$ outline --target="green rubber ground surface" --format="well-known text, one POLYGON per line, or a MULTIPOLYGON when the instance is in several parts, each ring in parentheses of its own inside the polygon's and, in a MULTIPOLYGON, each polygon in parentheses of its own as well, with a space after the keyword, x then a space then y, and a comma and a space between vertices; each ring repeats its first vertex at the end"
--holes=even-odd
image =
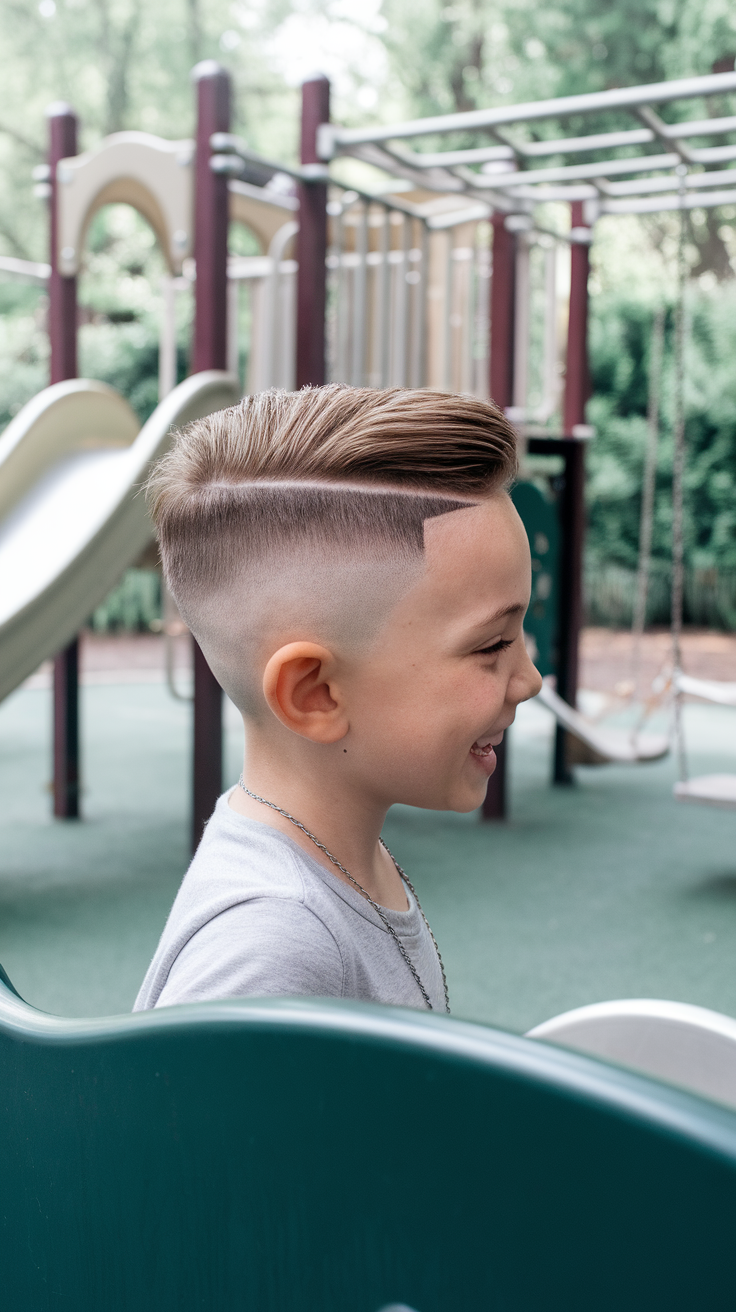
MULTIPOLYGON (((396 808, 387 821, 386 838, 416 886, 444 954, 455 1014, 520 1031, 573 1006, 615 997, 652 996, 693 1002, 736 1015, 736 813, 678 805, 672 799, 673 764, 579 770, 576 788, 549 788, 550 722, 544 710, 524 707, 512 737, 511 821, 501 826, 482 826, 475 817, 396 808)), ((0 960, 23 996, 44 1010, 66 1015, 113 1013, 130 1009, 186 864, 189 710, 155 683, 84 688, 84 823, 58 824, 48 818, 50 693, 21 689, 0 707, 0 960)), ((736 712, 693 704, 686 709, 693 772, 736 771, 736 712)), ((240 734, 233 718, 228 729, 228 779, 237 778, 240 734)))

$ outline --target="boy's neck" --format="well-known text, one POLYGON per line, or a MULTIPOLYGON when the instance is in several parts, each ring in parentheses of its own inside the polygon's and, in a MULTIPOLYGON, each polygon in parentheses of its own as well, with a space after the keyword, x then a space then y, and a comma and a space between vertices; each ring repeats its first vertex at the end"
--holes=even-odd
MULTIPOLYGON (((248 724, 246 752, 243 777, 248 790, 290 814, 315 836, 379 905, 395 910, 407 910, 408 902, 402 880, 379 840, 387 809, 385 804, 358 794, 351 781, 336 777, 331 765, 333 755, 303 739, 292 745, 286 760, 280 759, 272 741, 248 724)), ((237 813, 285 834, 328 871, 350 886, 350 881, 293 822, 236 787, 229 796, 229 806, 237 813)))

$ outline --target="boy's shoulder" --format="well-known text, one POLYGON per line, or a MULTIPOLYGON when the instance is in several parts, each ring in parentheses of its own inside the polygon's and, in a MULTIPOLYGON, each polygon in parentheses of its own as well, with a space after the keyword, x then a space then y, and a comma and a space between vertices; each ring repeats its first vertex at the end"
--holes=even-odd
POLYGON ((292 839, 267 824, 246 818, 230 808, 226 793, 219 800, 178 892, 168 919, 164 937, 173 933, 180 942, 188 940, 199 929, 231 908, 264 900, 300 904, 329 917, 330 900, 316 862, 308 857, 292 839))
POLYGON ((265 896, 303 899, 306 894, 305 880, 311 873, 311 864, 294 841, 269 825, 244 817, 230 808, 227 793, 220 797, 180 888, 174 907, 180 902, 201 905, 202 900, 235 895, 241 900, 265 896))
MULTIPOLYGON (((281 936, 309 939, 328 939, 339 959, 339 949, 329 927, 335 911, 317 867, 291 839, 267 825, 246 818, 231 810, 227 794, 220 798, 178 892, 157 949, 135 1005, 136 1010, 156 1007, 175 967, 180 974, 186 957, 214 957, 226 952, 232 959, 241 958, 250 937, 257 939, 259 953, 268 950, 271 937, 282 952, 281 936)), ((202 978, 201 959, 196 972, 202 978)), ((175 997, 171 1001, 194 1000, 175 997)))

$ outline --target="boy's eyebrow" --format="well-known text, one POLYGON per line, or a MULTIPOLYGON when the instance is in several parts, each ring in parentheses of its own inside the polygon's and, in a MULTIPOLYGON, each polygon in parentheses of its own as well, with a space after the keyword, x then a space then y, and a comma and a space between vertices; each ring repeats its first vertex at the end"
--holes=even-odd
POLYGON ((520 603, 516 603, 508 606, 491 615, 472 627, 476 629, 483 630, 502 621, 514 615, 526 613, 526 606, 520 603))

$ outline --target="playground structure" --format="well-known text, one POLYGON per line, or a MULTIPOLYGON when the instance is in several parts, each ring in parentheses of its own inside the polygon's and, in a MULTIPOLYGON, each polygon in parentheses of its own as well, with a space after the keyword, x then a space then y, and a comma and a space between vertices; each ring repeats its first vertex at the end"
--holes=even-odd
MULTIPOLYGON (((230 132, 230 88, 228 74, 214 63, 197 67, 198 120, 196 141, 167 142, 143 133, 117 133, 81 156, 76 153, 76 118, 66 105, 51 107, 48 175, 51 223, 49 298, 52 385, 76 376, 76 280, 90 219, 102 205, 123 201, 136 207, 152 226, 168 265, 160 350, 160 395, 165 398, 175 382, 174 300, 179 289, 193 285, 196 305, 192 370, 238 369, 237 306, 243 285, 250 288, 252 324, 246 390, 339 381, 368 386, 426 386, 492 395, 518 425, 527 456, 563 470, 521 485, 513 492, 529 532, 534 568, 534 591, 526 624, 544 674, 556 676, 542 696, 558 719, 553 778, 568 783, 571 760, 654 760, 668 748, 664 737, 589 726, 576 711, 578 638, 582 615, 584 450, 587 440, 587 282, 593 227, 598 215, 720 205, 736 201, 736 169, 701 167, 736 160, 736 145, 688 143, 717 140, 736 128, 736 116, 664 123, 653 108, 736 91, 735 73, 422 120, 374 129, 343 129, 330 122, 328 80, 317 76, 303 87, 301 162, 297 168, 259 157, 230 132), (350 188, 330 177, 329 162, 345 155, 378 167, 394 181, 376 195, 350 188), (228 224, 244 222, 262 245, 260 257, 228 256, 228 224), (407 141, 482 133, 483 144, 430 152, 407 148, 407 141), (530 128, 570 119, 587 126, 576 136, 530 140, 530 128), (590 131, 601 112, 631 115, 638 125, 614 131, 590 131), (570 229, 554 228, 540 205, 570 204, 570 229), (656 143, 668 145, 667 154, 650 152, 656 143)), ((221 788, 221 694, 195 643, 193 840, 197 838, 221 788)), ((78 814, 77 651, 73 641, 55 661, 55 814, 78 814)), ((483 812, 488 819, 505 814, 505 753, 502 747, 483 812)))
MULTIPOLYGON (((167 1308, 238 1305, 375 1312, 397 1305, 432 1312, 457 1306, 690 1308, 731 1306, 736 1144, 733 1113, 640 1077, 537 1042, 542 1037, 635 1066, 733 1105, 734 1030, 728 1019, 631 1009, 635 1042, 622 1040, 622 1011, 558 1017, 525 1039, 436 1017, 324 1002, 227 1002, 121 1018, 68 1022, 25 1005, 4 977, 0 982, 0 1049, 6 1098, 0 1174, 8 1241, 3 1287, 8 1307, 167 1308), (392 1105, 409 1106, 420 1153, 409 1196, 403 1157, 384 1149, 395 1127, 375 1118, 389 1089, 392 1105), (684 1063, 652 1039, 659 1021, 686 1043, 684 1063), (714 1079, 688 1082, 686 1067, 702 1063, 703 1043, 712 1055, 714 1079), (423 1203, 431 1198, 442 1204, 440 1245, 423 1203), (666 1053, 660 1067, 636 1059, 636 1043, 666 1053)), ((529 628, 566 704, 574 703, 580 599, 585 382, 585 309, 589 232, 553 237, 534 228, 533 199, 496 186, 488 195, 441 181, 444 166, 404 164, 417 188, 374 199, 330 184, 315 142, 328 118, 324 80, 307 83, 298 198, 266 185, 283 167, 255 159, 228 135, 228 83, 223 71, 206 65, 198 77, 199 123, 196 151, 130 134, 80 158, 75 152, 73 115, 65 108, 52 114, 51 387, 27 406, 3 437, 3 513, 35 506, 39 518, 54 507, 69 538, 64 557, 43 563, 1 632, 9 691, 43 656, 66 644, 55 669, 57 814, 75 811, 76 628, 151 534, 140 499, 130 496, 176 424, 235 400, 232 303, 244 284, 254 293, 258 350, 251 353, 249 387, 344 381, 477 388, 511 408, 531 454, 564 462, 549 499, 528 482, 516 490, 537 567, 529 628), (169 305, 190 259, 196 260, 194 376, 175 389, 170 313, 162 329, 161 405, 141 431, 124 400, 102 385, 75 379, 75 276, 90 214, 111 199, 132 202, 150 219, 169 261, 169 305), (566 250, 572 264, 569 322, 547 312, 542 354, 532 361, 532 316, 526 312, 536 257, 554 306, 566 250), (227 223, 237 212, 262 239, 263 256, 228 260, 227 223), (560 347, 567 338, 563 433, 542 430, 558 404, 560 347), (86 468, 77 494, 81 521, 66 523, 58 507, 86 468), (159 180, 177 171, 179 200, 154 205, 159 180), (531 366, 548 386, 528 414, 531 366), (414 167, 430 173, 425 200, 414 167), (75 201, 72 224, 62 195, 75 201)), ((219 787, 221 693, 195 647, 194 838, 219 787)), ((571 704, 556 745, 558 778, 570 770, 563 728, 580 729, 571 704)), ((488 808, 501 810, 503 773, 488 808)), ((736 89, 736 75, 722 75, 717 89, 736 89)))

